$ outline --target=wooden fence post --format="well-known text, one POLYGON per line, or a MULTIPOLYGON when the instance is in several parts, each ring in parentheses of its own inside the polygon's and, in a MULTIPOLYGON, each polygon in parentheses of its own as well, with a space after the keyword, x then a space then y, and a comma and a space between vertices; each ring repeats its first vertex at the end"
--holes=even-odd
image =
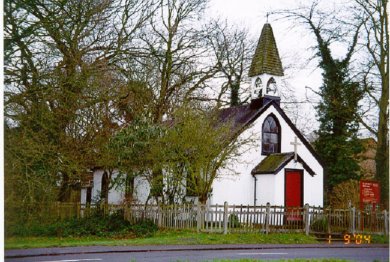
POLYGON ((57 202, 59 201, 55 202, 55 206, 57 217, 57 218, 61 218, 60 213, 61 215, 60 210, 59 202, 57 202))
POLYGON ((362 230, 361 223, 361 210, 358 209, 357 212, 357 230, 362 230))
POLYGON ((384 228, 385 232, 384 233, 386 237, 389 233, 389 225, 388 214, 386 210, 383 211, 384 219, 384 228))
POLYGON ((161 228, 162 226, 162 221, 163 211, 160 205, 157 205, 157 209, 158 223, 158 227, 161 228))
POLYGON ((305 234, 308 235, 309 235, 310 227, 310 221, 309 217, 310 219, 309 212, 309 204, 305 204, 304 210, 305 224, 305 234))
POLYGON ((350 232, 353 234, 355 234, 355 222, 356 218, 355 220, 356 216, 355 218, 356 212, 355 207, 351 207, 350 210, 350 232))
POLYGON ((266 234, 270 233, 269 232, 269 228, 270 216, 270 204, 271 203, 267 202, 266 207, 266 211, 265 224, 266 234))
POLYGON ((124 217, 124 220, 129 221, 128 218, 128 204, 124 204, 123 208, 124 212, 123 215, 124 215, 123 219, 124 217))
POLYGON ((228 204, 225 200, 224 205, 223 222, 223 234, 225 234, 226 235, 228 231, 228 204))
POLYGON ((201 205, 198 199, 197 206, 197 232, 200 232, 201 226, 201 205))
POLYGON ((329 207, 328 209, 325 209, 324 212, 327 211, 327 229, 329 236, 331 233, 331 223, 332 215, 332 211, 329 207))
POLYGON ((80 219, 81 215, 81 203, 79 202, 77 202, 76 207, 76 213, 77 219, 80 219))

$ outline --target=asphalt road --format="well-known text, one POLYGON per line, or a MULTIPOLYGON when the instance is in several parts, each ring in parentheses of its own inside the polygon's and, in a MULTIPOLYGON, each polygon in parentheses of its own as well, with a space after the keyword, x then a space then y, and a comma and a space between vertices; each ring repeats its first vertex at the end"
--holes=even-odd
POLYGON ((135 250, 123 249, 115 249, 109 250, 105 247, 100 251, 96 247, 92 250, 88 250, 83 253, 78 249, 67 248, 68 252, 48 252, 47 255, 43 253, 28 254, 21 252, 19 256, 15 253, 6 252, 6 256, 5 261, 29 261, 52 262, 67 262, 100 261, 114 262, 145 261, 151 262, 192 261, 204 261, 216 259, 238 259, 243 258, 262 259, 266 260, 273 259, 312 258, 337 258, 355 261, 389 261, 389 247, 371 247, 347 247, 343 246, 337 247, 321 246, 323 247, 308 246, 304 247, 300 246, 290 247, 286 247, 280 246, 273 248, 269 246, 256 248, 252 247, 232 246, 226 249, 222 248, 209 249, 205 248, 198 248, 192 251, 190 246, 178 248, 166 248, 135 250), (72 254, 65 254, 74 251, 76 251, 72 254))

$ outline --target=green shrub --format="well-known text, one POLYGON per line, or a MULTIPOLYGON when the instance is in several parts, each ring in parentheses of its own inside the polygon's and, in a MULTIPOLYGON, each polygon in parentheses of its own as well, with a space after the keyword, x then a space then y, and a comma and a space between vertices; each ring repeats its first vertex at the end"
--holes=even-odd
POLYGON ((321 216, 315 219, 314 220, 310 226, 313 231, 323 232, 327 232, 328 230, 328 218, 324 216, 321 216))
POLYGON ((229 217, 228 221, 231 228, 239 228, 240 226, 240 222, 238 216, 235 214, 231 214, 229 217))
POLYGON ((132 226, 130 222, 124 219, 123 214, 118 212, 108 216, 104 216, 100 213, 96 213, 90 216, 84 218, 68 220, 57 224, 57 236, 65 237, 68 236, 84 236, 88 235, 103 236, 109 236, 121 234, 122 235, 132 233, 131 228, 132 226))
POLYGON ((27 224, 19 224, 14 226, 7 232, 7 236, 46 236, 69 237, 94 236, 106 237, 115 236, 121 236, 130 235, 140 237, 153 235, 159 228, 151 221, 147 220, 133 224, 123 218, 123 211, 119 211, 107 216, 102 215, 102 213, 97 212, 87 217, 77 219, 77 218, 70 219, 53 223, 40 223, 34 222, 27 224))
POLYGON ((31 236, 55 236, 56 234, 57 226, 54 224, 49 224, 33 222, 30 222, 30 223, 14 225, 11 227, 7 227, 6 233, 6 237, 11 236, 20 236, 24 237, 31 236))
POLYGON ((144 220, 133 225, 132 228, 133 233, 138 237, 146 237, 154 235, 154 234, 158 229, 157 225, 152 221, 150 220, 144 220))

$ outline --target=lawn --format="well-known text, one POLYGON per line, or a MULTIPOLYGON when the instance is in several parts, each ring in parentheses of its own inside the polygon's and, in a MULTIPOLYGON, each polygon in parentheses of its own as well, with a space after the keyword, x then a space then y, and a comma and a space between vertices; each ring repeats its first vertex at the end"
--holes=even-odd
MULTIPOLYGON (((324 258, 314 259, 300 258, 297 258, 293 259, 283 259, 271 260, 274 262, 341 262, 350 261, 348 260, 333 258, 324 258)), ((268 260, 262 260, 246 258, 242 258, 244 259, 230 260, 225 259, 219 260, 213 260, 209 262, 255 262, 270 261, 268 260)))
POLYGON ((94 236, 82 237, 11 237, 5 239, 5 249, 54 247, 83 246, 101 245, 114 246, 139 245, 197 245, 220 244, 309 244, 318 243, 316 239, 312 236, 307 236, 303 234, 292 233, 288 234, 270 234, 268 235, 256 233, 250 234, 242 234, 234 233, 225 235, 214 233, 198 233, 191 231, 159 231, 150 237, 131 238, 99 237, 94 236))
MULTIPOLYGON (((273 258, 272 262, 342 262, 351 261, 349 260, 340 259, 334 258, 323 258, 315 259, 299 258, 295 258, 293 259, 280 259, 274 260, 273 258)), ((210 262, 255 262, 270 261, 268 260, 262 260, 256 259, 245 258, 241 259, 233 260, 226 259, 207 261, 210 262)))

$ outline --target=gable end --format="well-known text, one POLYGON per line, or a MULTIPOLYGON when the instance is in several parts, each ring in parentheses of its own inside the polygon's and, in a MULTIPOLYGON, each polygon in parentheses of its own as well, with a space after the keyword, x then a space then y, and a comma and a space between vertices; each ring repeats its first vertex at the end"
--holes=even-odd
POLYGON ((252 117, 245 125, 246 126, 251 124, 267 110, 270 106, 274 106, 275 108, 282 117, 293 131, 294 131, 295 135, 299 138, 308 149, 309 151, 320 164, 323 168, 324 167, 324 163, 318 154, 306 139, 292 122, 288 117, 286 114, 275 101, 271 101, 268 103, 259 110, 257 114, 252 117))
POLYGON ((308 149, 310 152, 321 165, 323 167, 324 167, 324 163, 318 154, 307 140, 301 133, 288 117, 282 109, 276 104, 274 104, 274 105, 276 109, 281 115, 286 122, 298 137, 308 149))

